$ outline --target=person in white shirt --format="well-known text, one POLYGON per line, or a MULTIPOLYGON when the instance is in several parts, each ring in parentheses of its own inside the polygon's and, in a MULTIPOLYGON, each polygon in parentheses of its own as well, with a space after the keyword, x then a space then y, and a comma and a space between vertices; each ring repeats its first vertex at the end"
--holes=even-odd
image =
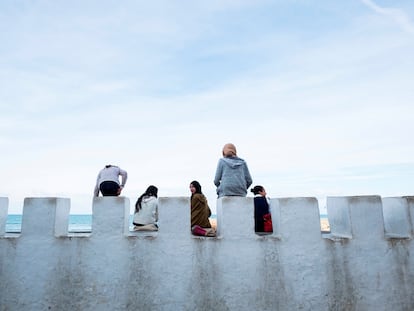
POLYGON ((158 188, 152 185, 147 188, 147 189, 138 199, 135 205, 135 210, 133 219, 134 229, 136 231, 158 231, 158 225, 157 223, 158 219, 158 188))
POLYGON ((113 165, 106 165, 98 174, 94 191, 94 196, 97 197, 99 196, 99 192, 101 192, 103 196, 119 196, 124 187, 127 180, 127 172, 117 166, 113 165), (121 176, 121 184, 119 181, 119 176, 121 176))

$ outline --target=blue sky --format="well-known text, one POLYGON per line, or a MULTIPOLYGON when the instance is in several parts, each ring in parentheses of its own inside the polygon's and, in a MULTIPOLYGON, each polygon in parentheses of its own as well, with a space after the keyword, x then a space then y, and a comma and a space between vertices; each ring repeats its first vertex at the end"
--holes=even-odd
POLYGON ((337 1, 271 1, 0 1, 0 151, 0 196, 9 198, 9 213, 21 213, 24 197, 66 197, 71 199, 71 213, 90 213, 93 190, 97 173, 105 164, 116 164, 129 172, 129 178, 123 194, 131 199, 131 206, 150 183, 159 187, 159 196, 189 196, 188 184, 194 179, 200 182, 213 210, 215 206, 214 173, 223 145, 230 141, 237 146, 239 156, 247 161, 255 184, 263 184, 271 197, 318 197, 322 213, 326 196, 362 195, 400 196, 414 194, 414 148, 412 143, 414 104, 414 5, 413 1, 369 0, 337 1))

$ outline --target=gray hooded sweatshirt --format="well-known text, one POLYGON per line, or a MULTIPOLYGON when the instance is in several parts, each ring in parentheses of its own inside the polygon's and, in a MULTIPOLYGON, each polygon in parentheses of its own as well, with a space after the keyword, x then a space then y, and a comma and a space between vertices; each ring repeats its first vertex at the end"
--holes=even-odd
POLYGON ((218 197, 227 196, 243 196, 243 197, 247 195, 247 190, 253 182, 246 163, 243 159, 236 157, 225 157, 220 159, 218 163, 215 176, 214 183, 217 187, 217 191, 218 197))

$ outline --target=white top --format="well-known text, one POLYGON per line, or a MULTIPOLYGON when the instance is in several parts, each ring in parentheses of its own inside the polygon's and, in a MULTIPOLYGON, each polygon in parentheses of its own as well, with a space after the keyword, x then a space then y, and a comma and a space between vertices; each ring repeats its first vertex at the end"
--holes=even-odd
POLYGON ((94 195, 97 196, 99 195, 99 187, 102 182, 107 181, 113 181, 117 183, 122 187, 124 187, 127 180, 127 171, 123 170, 117 166, 109 166, 111 167, 106 167, 100 171, 97 177, 96 183, 94 191, 94 195), (119 176, 123 177, 122 178, 121 185, 119 182, 119 176))
POLYGON ((138 212, 134 214, 133 222, 135 223, 144 225, 149 224, 155 224, 158 220, 158 200, 156 197, 152 196, 144 196, 141 202, 141 208, 138 212))

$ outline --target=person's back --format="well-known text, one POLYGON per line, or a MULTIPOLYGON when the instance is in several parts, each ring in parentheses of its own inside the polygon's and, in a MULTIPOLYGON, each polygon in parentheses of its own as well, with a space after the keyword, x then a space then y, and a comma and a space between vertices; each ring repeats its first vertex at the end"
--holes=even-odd
POLYGON ((158 219, 158 199, 154 196, 147 196, 142 198, 141 207, 134 215, 134 217, 133 221, 135 225, 139 225, 156 224, 156 223, 158 219))
POLYGON ((211 226, 209 219, 211 215, 211 211, 208 205, 207 199, 202 192, 200 183, 197 181, 193 181, 190 183, 191 199, 190 205, 191 215, 191 231, 193 235, 202 236, 215 236, 216 234, 215 230, 211 226))
POLYGON ((214 183, 217 187, 217 191, 218 197, 227 196, 247 196, 247 190, 253 182, 245 160, 244 160, 236 156, 236 147, 232 144, 226 144, 223 149, 223 158, 220 159, 217 166, 214 183))
POLYGON ((211 225, 209 221, 209 217, 211 216, 211 212, 208 205, 206 197, 202 194, 200 193, 196 193, 191 196, 191 225, 192 227, 196 225, 206 228, 211 228, 211 225))
POLYGON ((139 231, 158 231, 158 225, 157 223, 158 219, 158 188, 152 185, 146 189, 146 190, 138 199, 135 205, 135 210, 133 220, 134 230, 139 231))
POLYGON ((100 191, 103 196, 118 196, 121 192, 125 185, 128 176, 126 171, 114 165, 106 165, 98 174, 94 191, 94 196, 97 197, 100 191), (119 175, 122 179, 122 183, 119 183, 119 175))

